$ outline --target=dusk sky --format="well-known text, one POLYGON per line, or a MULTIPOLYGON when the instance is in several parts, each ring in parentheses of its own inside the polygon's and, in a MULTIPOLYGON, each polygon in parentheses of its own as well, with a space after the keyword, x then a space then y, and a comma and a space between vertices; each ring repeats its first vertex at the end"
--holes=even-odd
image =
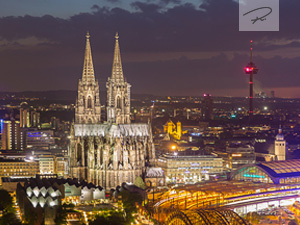
POLYGON ((206 92, 216 96, 248 96, 248 77, 242 69, 249 61, 249 42, 254 39, 254 61, 259 69, 254 81, 254 91, 263 91, 269 94, 272 89, 277 97, 300 97, 300 30, 298 22, 300 21, 300 0, 280 0, 280 32, 239 32, 238 2, 233 0, 139 0, 135 1, 125 0, 0 0, 0 70, 1 76, 0 91, 77 90, 78 80, 81 76, 82 71, 86 32, 90 31, 95 74, 100 83, 100 89, 105 92, 105 83, 111 72, 115 32, 119 32, 124 75, 132 86, 132 93, 164 95, 188 95, 199 96, 206 92))

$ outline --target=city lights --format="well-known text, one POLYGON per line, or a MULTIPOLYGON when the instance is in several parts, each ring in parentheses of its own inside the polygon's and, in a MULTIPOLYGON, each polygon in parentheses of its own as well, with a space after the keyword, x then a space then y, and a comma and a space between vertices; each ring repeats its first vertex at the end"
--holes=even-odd
POLYGON ((0 19, 1 47, 0 127, 0 222, 19 224, 80 224, 84 225, 115 224, 121 225, 134 224, 195 225, 200 224, 233 225, 295 224, 300 221, 300 117, 299 66, 298 35, 290 18, 298 22, 300 1, 293 2, 274 0, 228 0, 216 5, 216 0, 195 1, 165 0, 152 1, 148 0, 105 0, 93 5, 91 1, 72 1, 71 7, 65 7, 65 1, 6 1, 0 19), (279 6, 283 7, 280 25, 284 25, 278 34, 267 32, 279 11, 279 6), (240 32, 243 19, 256 28, 260 27, 265 32, 240 32), (264 16, 264 10, 273 11, 264 16), (239 17, 233 16, 238 8, 239 17))

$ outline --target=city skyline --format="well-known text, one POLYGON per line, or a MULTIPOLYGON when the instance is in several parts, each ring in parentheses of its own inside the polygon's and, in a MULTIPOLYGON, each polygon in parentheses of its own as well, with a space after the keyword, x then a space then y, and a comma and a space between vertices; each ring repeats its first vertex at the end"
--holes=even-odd
MULTIPOLYGON (((280 3, 280 32, 238 32, 238 5, 236 1, 227 0, 220 3, 215 0, 210 0, 205 3, 201 1, 132 1, 125 5, 118 1, 109 1, 97 5, 95 1, 88 1, 85 5, 75 2, 71 11, 62 8, 55 13, 51 12, 51 7, 45 10, 50 3, 37 4, 33 1, 28 2, 28 8, 13 10, 12 7, 16 0, 5 4, 6 15, 0 11, 0 27, 2 31, 0 42, 0 59, 2 59, 2 81, 0 87, 0 91, 77 90, 76 80, 81 77, 82 57, 84 50, 84 36, 87 30, 91 32, 91 44, 94 56, 95 75, 100 84, 100 91, 105 90, 105 82, 111 71, 111 65, 113 45, 113 38, 116 31, 120 33, 120 44, 123 54, 124 73, 133 86, 132 93, 167 95, 190 95, 199 96, 206 92, 216 96, 248 96, 248 77, 244 74, 243 67, 249 62, 249 40, 254 39, 254 61, 260 70, 260 74, 254 80, 254 92, 263 91, 270 95, 270 91, 274 90, 277 97, 300 97, 298 93, 300 80, 298 75, 300 55, 297 32, 292 25, 292 19, 297 18, 295 5, 300 5, 297 1, 291 0, 280 3), (46 16, 42 14, 51 14, 46 16)), ((53 7, 58 5, 54 2, 53 7)))

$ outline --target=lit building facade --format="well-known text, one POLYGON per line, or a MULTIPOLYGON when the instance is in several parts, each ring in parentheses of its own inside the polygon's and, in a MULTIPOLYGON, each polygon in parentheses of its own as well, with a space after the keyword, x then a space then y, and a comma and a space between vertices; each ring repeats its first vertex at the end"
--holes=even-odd
POLYGON ((176 124, 176 125, 170 120, 163 126, 164 128, 164 133, 168 133, 167 134, 172 136, 174 139, 179 140, 181 139, 182 134, 187 133, 187 131, 183 132, 182 133, 182 128, 181 123, 179 120, 176 124))
POLYGON ((20 126, 21 128, 38 127, 40 124, 40 113, 34 109, 29 106, 27 102, 23 102, 22 104, 21 102, 20 113, 20 126))
POLYGON ((287 144, 284 138, 284 134, 283 136, 282 131, 280 128, 279 131, 277 135, 276 134, 275 147, 275 154, 276 160, 280 161, 285 160, 286 160, 287 144))
POLYGON ((60 156, 56 156, 55 159, 55 173, 59 176, 67 176, 68 174, 68 158, 66 157, 60 156))
POLYGON ((40 176, 40 175, 35 178, 31 178, 22 185, 20 183, 17 185, 16 196, 17 201, 22 217, 28 217, 29 212, 35 216, 34 225, 45 224, 49 225, 53 225, 57 224, 55 221, 59 207, 63 202, 76 204, 82 202, 87 202, 103 199, 105 199, 105 192, 103 188, 95 185, 91 183, 87 183, 83 181, 79 182, 74 179, 68 179, 58 178, 55 176, 40 176))
POLYGON ((203 100, 202 115, 203 120, 204 120, 208 121, 213 119, 213 101, 211 97, 211 94, 206 94, 206 92, 203 96, 203 100))
POLYGON ((164 173, 166 179, 166 183, 184 183, 182 184, 195 183, 204 180, 209 180, 210 178, 209 176, 223 173, 223 159, 212 155, 204 155, 198 152, 202 150, 194 151, 190 150, 186 150, 186 151, 171 155, 172 154, 165 154, 161 156, 157 159, 157 163, 158 167, 161 167, 164 173))
POLYGON ((231 180, 247 181, 267 183, 281 184, 300 183, 300 159, 292 159, 294 160, 276 161, 264 162, 253 164, 245 165, 239 168, 231 174, 231 180))
POLYGON ((225 160, 225 165, 226 167, 234 170, 235 169, 243 165, 252 164, 253 164, 256 162, 255 151, 254 147, 250 145, 246 144, 247 145, 230 145, 230 146, 226 148, 226 152, 224 160, 225 160))
POLYGON ((86 44, 83 73, 78 88, 78 96, 75 109, 75 122, 72 126, 71 130, 70 149, 70 160, 71 176, 75 178, 86 180, 102 186, 106 189, 114 188, 124 182, 134 182, 137 177, 142 175, 145 171, 145 167, 153 163, 155 156, 154 145, 153 145, 151 128, 150 124, 131 124, 130 117, 130 86, 126 81, 123 75, 119 45, 119 38, 116 34, 112 74, 107 83, 107 121, 101 123, 101 111, 99 95, 99 86, 94 74, 89 33, 86 37, 86 44))
POLYGON ((54 135, 53 130, 32 130, 26 132, 26 148, 29 149, 33 148, 44 149, 49 149, 49 147, 55 145, 54 135))
POLYGON ((1 138, 2 146, 2 150, 20 150, 23 148, 21 140, 21 135, 20 122, 15 120, 3 120, 1 121, 2 133, 2 140, 1 138))
POLYGON ((29 161, 20 160, 4 159, 0 159, 0 177, 34 177, 35 175, 39 173, 39 166, 38 162, 33 161, 27 162, 29 161))
POLYGON ((55 157, 52 155, 40 155, 38 156, 39 166, 39 173, 42 174, 55 174, 55 157))

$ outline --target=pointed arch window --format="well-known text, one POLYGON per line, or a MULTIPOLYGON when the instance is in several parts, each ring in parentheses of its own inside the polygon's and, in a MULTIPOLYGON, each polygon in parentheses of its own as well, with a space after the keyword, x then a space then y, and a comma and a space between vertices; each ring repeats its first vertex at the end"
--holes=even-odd
POLYGON ((87 108, 92 108, 92 99, 90 95, 88 98, 88 103, 87 108))
POLYGON ((77 144, 77 163, 81 164, 82 154, 82 146, 79 144, 77 144))
POLYGON ((121 108, 121 99, 118 95, 117 100, 117 108, 121 108))
POLYGON ((82 95, 83 105, 85 108, 85 97, 83 96, 82 95))

